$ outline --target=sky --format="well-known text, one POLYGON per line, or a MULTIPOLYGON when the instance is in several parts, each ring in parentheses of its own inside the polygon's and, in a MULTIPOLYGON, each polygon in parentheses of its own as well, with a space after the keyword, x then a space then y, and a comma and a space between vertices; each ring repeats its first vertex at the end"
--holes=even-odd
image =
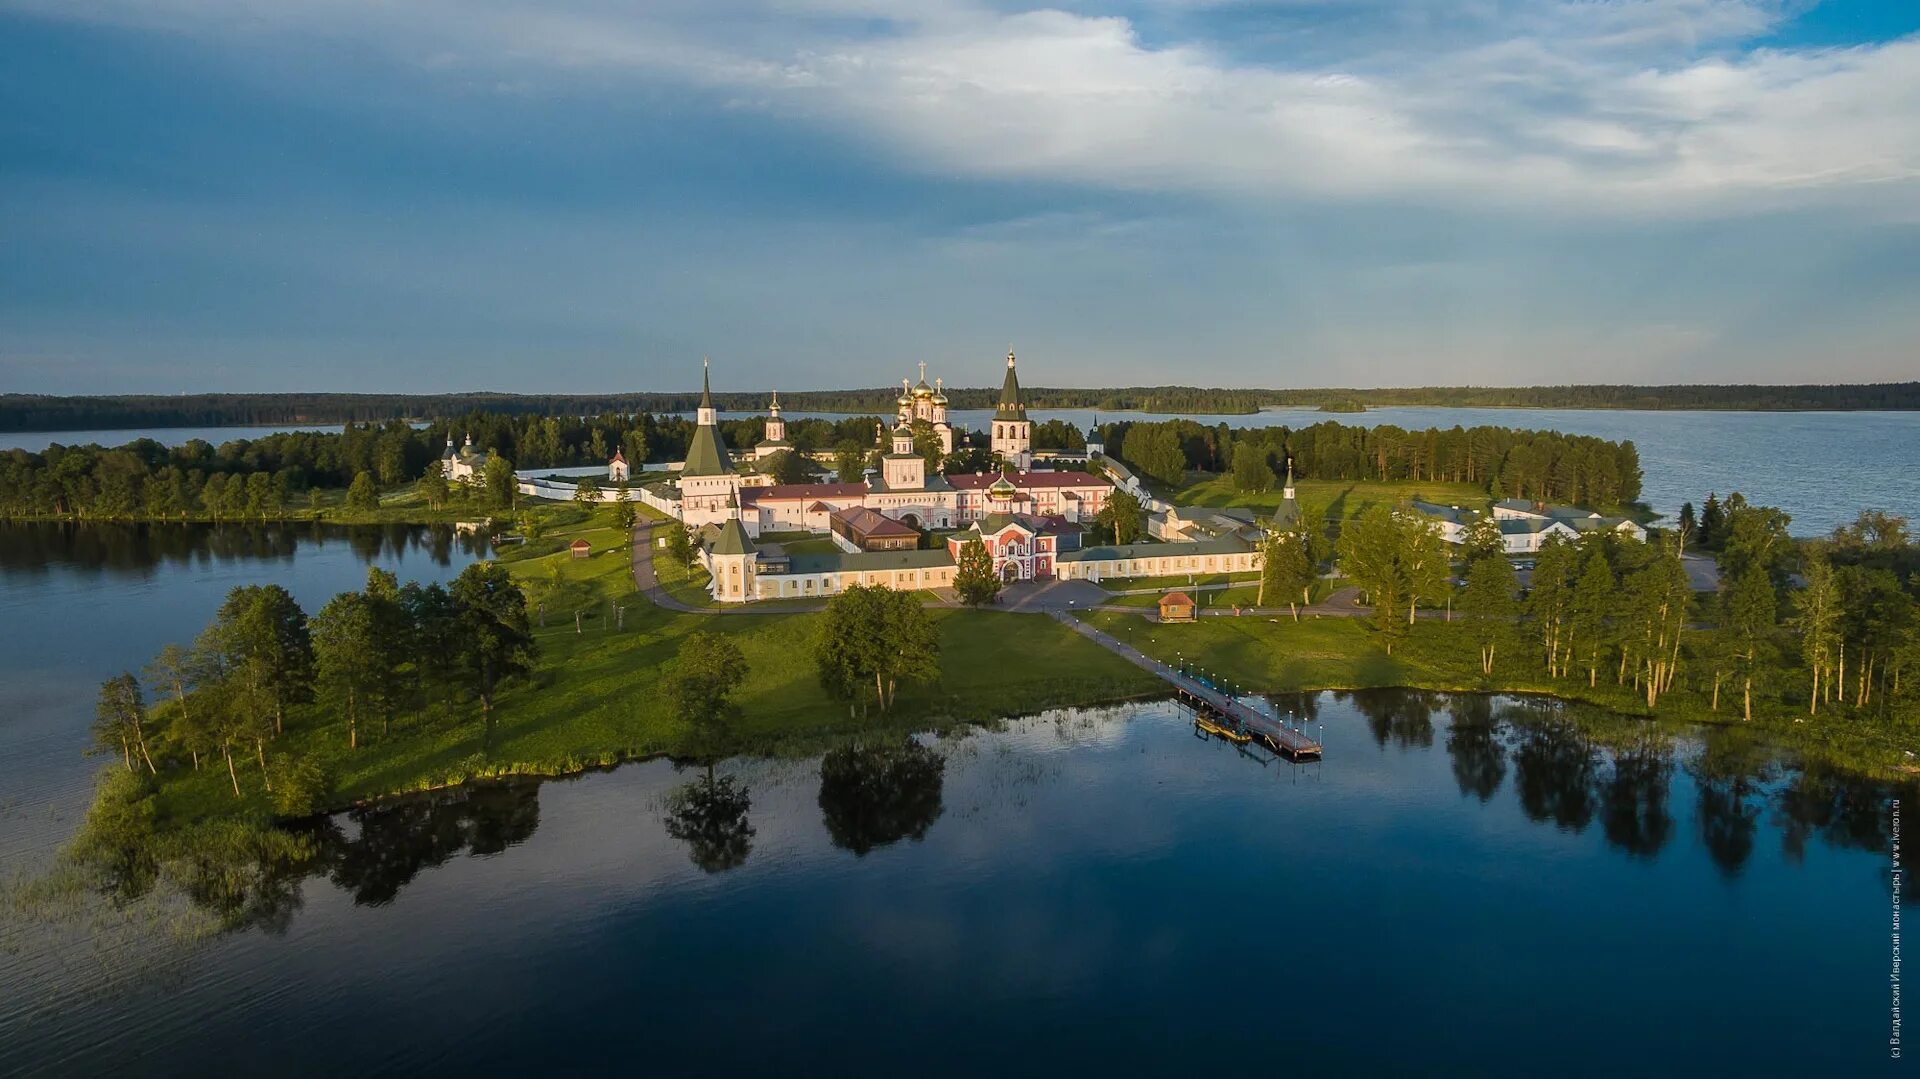
POLYGON ((1265 387, 1911 380, 1920 377, 1920 3, 1907 0, 1063 0, 1051 7, 983 0, 0 0, 0 392, 433 391, 604 392, 687 389, 709 355, 716 389, 883 386, 927 363, 954 386, 996 385, 1010 344, 1030 385, 1174 384, 1265 387))

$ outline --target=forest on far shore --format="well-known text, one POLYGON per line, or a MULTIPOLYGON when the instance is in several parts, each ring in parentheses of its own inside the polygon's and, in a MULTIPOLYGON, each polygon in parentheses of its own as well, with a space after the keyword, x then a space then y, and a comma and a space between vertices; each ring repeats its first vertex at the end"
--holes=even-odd
MULTIPOLYGON (((1077 389, 1023 386, 1022 395, 1028 408, 1066 408, 1213 415, 1244 414, 1275 406, 1320 407, 1428 406, 1685 410, 1920 410, 1920 382, 1844 385, 1684 385, 1662 386, 1588 385, 1524 387, 1437 387, 1358 389, 1247 389, 1174 386, 1077 389)), ((683 392, 643 392, 604 394, 518 394, 475 392, 442 394, 273 393, 70 396, 0 394, 0 431, 26 431, 432 420, 481 412, 515 415, 587 416, 606 413, 691 412, 700 394, 691 389, 683 392)), ((789 411, 893 414, 898 389, 886 388, 805 391, 779 388, 789 411)), ((999 387, 946 389, 952 409, 992 409, 998 400, 999 387)), ((716 404, 724 411, 751 412, 765 409, 768 391, 715 392, 716 404)))

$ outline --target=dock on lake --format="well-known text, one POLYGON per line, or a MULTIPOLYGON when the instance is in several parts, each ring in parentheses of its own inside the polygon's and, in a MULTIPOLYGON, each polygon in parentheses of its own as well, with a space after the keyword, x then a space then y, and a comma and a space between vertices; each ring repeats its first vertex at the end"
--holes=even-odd
POLYGON ((1053 611, 1054 617, 1090 639, 1160 678, 1173 688, 1178 698, 1216 726, 1243 733, 1273 752, 1294 761, 1319 761, 1323 755, 1322 745, 1302 732, 1223 691, 1203 675, 1178 669, 1147 656, 1123 642, 1062 612, 1053 611))

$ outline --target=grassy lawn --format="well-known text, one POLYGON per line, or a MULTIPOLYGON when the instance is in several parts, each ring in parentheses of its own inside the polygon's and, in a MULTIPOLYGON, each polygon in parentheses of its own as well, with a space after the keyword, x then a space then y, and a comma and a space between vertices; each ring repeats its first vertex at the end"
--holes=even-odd
MULTIPOLYGON (((1395 481, 1391 482, 1302 480, 1296 483, 1297 497, 1304 510, 1321 509, 1329 521, 1338 522, 1356 516, 1376 504, 1398 505, 1413 498, 1485 511, 1492 502, 1484 487, 1462 483, 1395 481)), ((1189 473, 1188 482, 1170 496, 1176 504, 1221 508, 1244 507, 1271 513, 1282 499, 1279 488, 1258 494, 1234 490, 1230 477, 1212 473, 1189 473)))

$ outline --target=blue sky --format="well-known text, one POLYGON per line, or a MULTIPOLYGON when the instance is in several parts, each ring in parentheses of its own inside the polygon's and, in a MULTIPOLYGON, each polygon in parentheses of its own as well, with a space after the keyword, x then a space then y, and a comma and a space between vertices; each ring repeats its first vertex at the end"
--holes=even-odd
POLYGON ((1277 386, 1709 381, 1852 381, 1920 378, 1920 5, 1908 0, 1808 3, 1785 0, 1142 0, 1035 7, 993 0, 550 0, 0 0, 0 390, 62 392, 314 389, 607 391, 685 388, 710 354, 719 387, 880 385, 926 359, 954 385, 989 385, 1010 341, 1030 382, 1059 385, 1182 383, 1277 386))

